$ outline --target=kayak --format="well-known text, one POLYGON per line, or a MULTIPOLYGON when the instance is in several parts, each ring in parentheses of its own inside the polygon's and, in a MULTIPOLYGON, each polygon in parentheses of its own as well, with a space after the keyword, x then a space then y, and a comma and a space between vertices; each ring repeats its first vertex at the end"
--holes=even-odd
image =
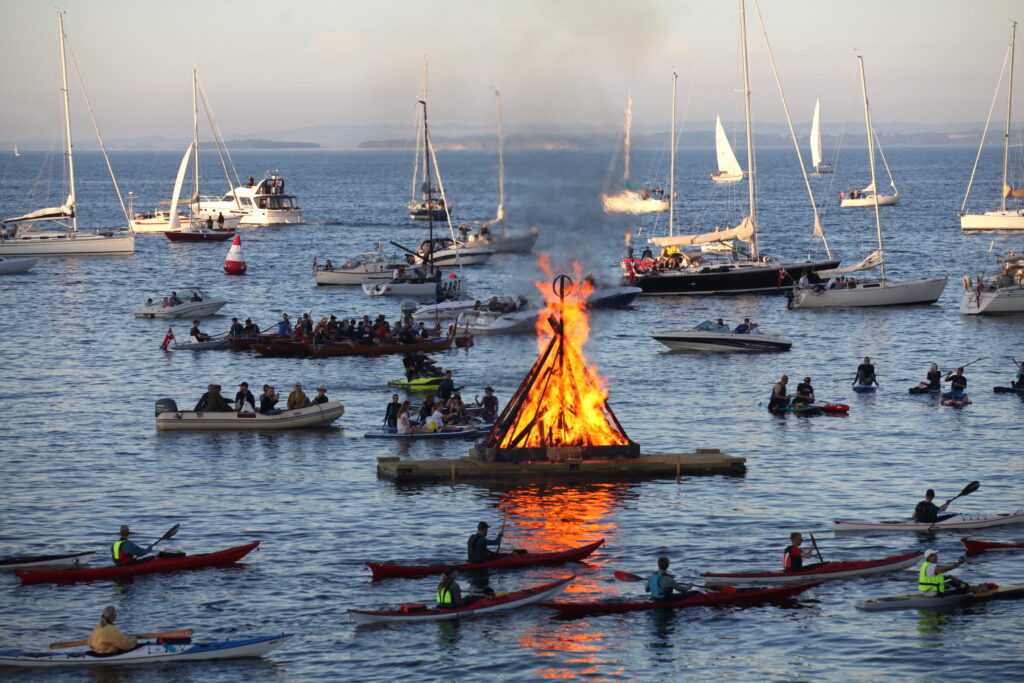
POLYGON ((1024 387, 1011 387, 997 386, 992 389, 996 393, 1015 393, 1019 394, 1024 395, 1024 387))
POLYGON ((368 432, 364 434, 364 438, 383 438, 406 439, 453 439, 470 438, 486 432, 472 427, 467 427, 460 429, 446 431, 414 433, 408 434, 400 434, 392 428, 388 427, 384 427, 378 432, 368 432))
POLYGON ((966 529, 983 528, 1024 523, 1024 508, 1013 513, 996 515, 990 514, 959 514, 945 520, 931 524, 925 523, 892 521, 884 522, 859 522, 834 520, 835 532, 852 531, 928 531, 934 529, 966 529))
POLYGON ((0 560, 0 570, 30 569, 76 567, 88 565, 95 553, 91 551, 73 554, 14 557, 0 560))
POLYGON ((404 378, 394 380, 387 382, 388 386, 396 388, 403 388, 410 391, 428 391, 432 392, 436 390, 438 385, 444 376, 437 376, 435 377, 422 377, 409 380, 404 378))
POLYGON ((965 407, 971 403, 969 397, 965 396, 962 398, 952 398, 943 397, 940 402, 943 405, 958 408, 965 407))
POLYGON ((365 563, 372 571, 374 580, 403 577, 414 577, 426 575, 439 574, 448 566, 453 566, 460 572, 464 571, 498 569, 506 569, 537 565, 580 561, 591 554, 604 543, 604 538, 586 545, 561 551, 542 553, 516 552, 484 562, 452 565, 404 565, 370 562, 365 563))
POLYGON ((820 584, 818 583, 806 583, 797 585, 766 588, 748 588, 729 591, 702 593, 674 600, 656 601, 650 599, 593 601, 583 602, 562 602, 542 603, 542 606, 558 611, 562 616, 572 616, 595 615, 668 608, 681 608, 701 606, 752 604, 788 599, 820 584))
POLYGON ((83 569, 29 570, 15 570, 15 574, 20 578, 23 584, 54 583, 113 579, 150 573, 222 566, 227 566, 235 563, 260 545, 257 541, 216 552, 188 556, 156 557, 142 560, 132 564, 83 569))
POLYGON ((513 609, 533 604, 555 597, 562 592, 576 576, 571 576, 554 582, 533 587, 528 589, 497 595, 492 598, 483 598, 463 607, 447 608, 428 607, 421 604, 410 604, 400 605, 398 609, 385 611, 348 610, 357 625, 398 622, 402 623, 415 622, 427 622, 458 619, 464 617, 513 609))
POLYGON ((927 596, 920 594, 899 595, 862 601, 856 604, 858 609, 871 612, 907 609, 915 609, 922 610, 947 608, 1001 599, 1024 599, 1024 586, 1000 588, 995 584, 985 584, 989 590, 977 595, 967 593, 937 596, 927 596))
POLYGON ((783 584, 799 583, 809 580, 817 581, 836 580, 875 575, 907 568, 922 560, 920 551, 887 557, 879 560, 869 560, 825 562, 822 566, 807 570, 788 572, 734 573, 701 573, 706 585, 783 584))
POLYGON ((989 551, 1005 551, 1024 550, 1024 543, 1007 543, 987 542, 974 540, 964 537, 961 541, 969 554, 978 554, 989 551))
POLYGON ((208 643, 176 642, 155 643, 147 642, 130 651, 114 655, 97 655, 84 651, 53 653, 49 652, 35 653, 0 653, 0 666, 35 668, 59 667, 64 666, 138 664, 174 661, 188 661, 253 657, 261 657, 285 642, 292 634, 278 635, 208 643))
POLYGON ((860 393, 869 392, 874 392, 877 390, 877 386, 873 385, 866 385, 854 384, 852 388, 856 392, 860 393))

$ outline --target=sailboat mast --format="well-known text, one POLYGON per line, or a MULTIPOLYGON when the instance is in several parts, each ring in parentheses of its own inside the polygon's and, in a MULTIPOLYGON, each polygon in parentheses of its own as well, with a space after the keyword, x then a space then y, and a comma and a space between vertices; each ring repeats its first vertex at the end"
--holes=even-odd
POLYGON ((624 154, 624 167, 623 184, 627 185, 631 172, 631 137, 632 109, 633 99, 630 94, 627 101, 627 106, 625 114, 625 121, 624 125, 625 129, 624 154))
POLYGON ((498 221, 504 221, 505 193, 505 176, 504 153, 504 131, 500 92, 495 90, 498 133, 498 150, 499 172, 499 201, 496 215, 498 221))
POLYGON ((70 206, 72 215, 72 230, 77 233, 77 218, 73 156, 73 148, 69 104, 69 94, 65 50, 65 38, 61 10, 57 11, 59 27, 60 51, 62 74, 62 89, 66 139, 66 157, 68 170, 70 206))
POLYGON ((1010 137, 1012 106, 1014 65, 1015 51, 1015 36, 1017 21, 1012 22, 1010 53, 1010 66, 1007 96, 1007 106, 1006 125, 1004 135, 1004 156, 1001 195, 1001 212, 1006 210, 1007 199, 1005 189, 1007 185, 1008 175, 1009 145, 1010 137))
POLYGON ((423 108, 423 126, 424 148, 423 152, 425 161, 424 166, 424 179, 426 183, 426 199, 428 219, 429 238, 428 265, 428 275, 432 275, 434 270, 433 265, 434 244, 433 241, 433 220, 432 187, 429 163, 426 163, 430 148, 427 118, 427 104, 425 100, 419 100, 423 108))
POLYGON ((677 82, 678 76, 676 72, 673 72, 672 79, 672 98, 671 115, 670 138, 670 171, 669 194, 669 236, 674 236, 675 175, 676 153, 676 117, 677 95, 677 82))
POLYGON ((428 203, 432 196, 432 189, 429 183, 429 161, 428 157, 429 151, 429 144, 426 140, 426 102, 428 95, 428 58, 424 56, 422 101, 424 108, 424 148, 422 176, 428 183, 427 190, 427 197, 428 203))
POLYGON ((754 229, 751 239, 751 258, 756 261, 760 259, 757 238, 756 185, 750 100, 749 67, 744 0, 739 0, 739 7, 743 65, 744 97, 746 128, 748 183, 750 218, 754 229))
POLYGON ((196 69, 194 66, 192 72, 192 89, 193 111, 193 193, 192 200, 198 209, 200 186, 199 151, 198 120, 197 79, 196 69))
POLYGON ((881 272, 882 280, 886 279, 884 256, 884 249, 880 218, 880 212, 878 198, 879 194, 876 183, 875 162, 874 148, 875 142, 867 92, 863 57, 858 55, 859 68, 862 87, 869 154, 869 162, 871 174, 872 187, 876 188, 874 194, 874 205, 877 236, 879 251, 882 255, 881 272))

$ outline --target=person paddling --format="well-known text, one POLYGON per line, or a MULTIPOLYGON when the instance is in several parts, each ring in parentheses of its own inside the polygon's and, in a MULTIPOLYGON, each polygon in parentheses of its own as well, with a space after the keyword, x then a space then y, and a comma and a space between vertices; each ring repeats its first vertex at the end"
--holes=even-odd
POLYGON ((494 540, 489 540, 487 537, 489 526, 486 522, 480 521, 477 527, 477 531, 468 538, 467 543, 468 563, 479 563, 500 557, 503 555, 489 550, 487 546, 500 546, 503 535, 503 533, 499 533, 494 540))
POLYGON ((670 564, 669 558, 663 556, 657 559, 658 570, 650 575, 644 590, 651 594, 652 599, 656 601, 666 601, 684 598, 697 592, 678 583, 668 571, 670 564))
POLYGON ((963 373, 964 367, 957 367, 955 374, 948 371, 943 381, 951 383, 951 390, 942 395, 945 398, 962 399, 965 395, 967 380, 963 373))
POLYGON ((112 606, 108 606, 103 609, 99 623, 92 631, 88 639, 88 646, 94 652, 101 655, 112 655, 117 654, 135 649, 138 645, 137 639, 133 636, 126 636, 114 623, 117 617, 116 609, 112 606))
POLYGON ((1018 362, 1018 368, 1015 374, 1014 379, 1011 383, 1012 387, 1020 389, 1024 389, 1024 362, 1018 362))
POLYGON ((115 565, 121 565, 130 564, 139 558, 151 553, 151 548, 143 548, 128 540, 130 533, 129 525, 122 525, 119 531, 119 539, 112 544, 111 551, 112 559, 115 565))
POLYGON ((786 391, 786 386, 788 382, 788 375, 783 375, 778 383, 774 385, 768 405, 768 411, 774 411, 786 405, 790 399, 786 391))
POLYGON ((869 357, 864 357, 863 361, 858 367, 856 372, 855 385, 867 386, 878 385, 875 373, 875 367, 871 362, 869 357))
POLYGON ((949 500, 941 506, 936 506, 933 502, 935 494, 934 490, 929 488, 926 492, 925 499, 919 502, 916 506, 911 518, 916 522, 932 524, 948 519, 954 516, 953 514, 940 516, 939 513, 948 510, 949 500))
POLYGON ((923 555, 923 560, 919 572, 919 591, 925 595, 938 596, 953 594, 962 594, 970 591, 970 585, 955 577, 945 575, 949 572, 965 563, 965 556, 959 557, 956 563, 945 565, 938 564, 938 552, 929 548, 923 555))
POLYGON ((480 596, 472 595, 463 596, 461 588, 456 580, 457 576, 457 569, 454 567, 446 567, 443 572, 437 590, 436 603, 439 608, 448 608, 461 607, 469 604, 479 599, 480 596))
POLYGON ((802 560, 814 557, 813 551, 800 548, 803 540, 802 534, 798 532, 792 532, 790 536, 790 545, 784 549, 782 561, 784 571, 789 572, 804 571, 821 566, 821 563, 804 565, 802 560))

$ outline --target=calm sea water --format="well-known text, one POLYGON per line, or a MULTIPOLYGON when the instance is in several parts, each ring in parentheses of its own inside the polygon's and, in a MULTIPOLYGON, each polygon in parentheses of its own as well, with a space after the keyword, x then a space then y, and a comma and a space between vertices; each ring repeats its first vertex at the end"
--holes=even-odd
MULTIPOLYGON (((203 328, 223 332, 234 314, 267 325, 282 314, 399 315, 399 302, 367 298, 356 288, 315 288, 310 272, 313 255, 338 260, 392 239, 412 247, 427 230, 404 219, 412 155, 403 153, 255 152, 234 155, 242 176, 280 169, 306 212, 307 225, 242 231, 249 274, 232 278, 221 271, 227 244, 172 245, 160 236, 139 236, 134 257, 43 260, 30 275, 4 277, 0 293, 5 329, 0 346, 0 556, 96 548, 101 565, 120 524, 131 524, 139 540, 155 539, 175 522, 183 526, 169 546, 197 554, 257 539, 264 543, 243 568, 141 577, 133 582, 21 587, 13 577, 0 577, 0 650, 41 649, 50 641, 85 637, 105 604, 116 604, 127 632, 193 627, 201 640, 286 632, 297 636, 268 659, 93 671, 101 681, 375 680, 706 679, 745 680, 1004 680, 1018 676, 1024 616, 1020 603, 998 602, 941 615, 913 612, 858 614, 855 601, 916 589, 914 572, 824 585, 785 606, 689 610, 558 621, 541 608, 448 624, 355 629, 344 610, 432 599, 436 578, 372 583, 364 560, 441 561, 459 558, 478 520, 506 527, 507 547, 556 549, 604 537, 608 543, 586 564, 493 574, 491 584, 500 591, 577 573, 566 599, 638 595, 638 586, 614 582, 612 569, 646 573, 664 553, 684 580, 706 571, 774 569, 791 530, 815 533, 825 559, 870 558, 936 546, 947 561, 961 554, 957 534, 833 537, 832 518, 889 519, 907 516, 929 486, 945 499, 976 478, 982 489, 955 504, 963 512, 1005 512, 1021 507, 1024 400, 990 392, 1012 376, 1011 357, 1024 358, 1023 319, 960 316, 960 276, 993 270, 988 251, 1024 250, 1024 236, 961 236, 956 215, 974 152, 965 148, 901 149, 888 151, 904 200, 882 211, 893 277, 949 273, 950 283, 938 305, 901 309, 789 312, 782 297, 653 298, 595 317, 587 353, 610 383, 610 403, 628 433, 648 453, 712 447, 749 459, 747 477, 580 485, 398 487, 375 476, 375 457, 458 457, 468 443, 382 443, 361 438, 380 423, 401 358, 261 359, 247 352, 161 353, 166 324, 130 315, 146 298, 195 284, 232 301, 203 328), (240 383, 325 385, 348 411, 332 429, 272 434, 157 434, 152 403, 165 395, 188 407, 211 381, 228 388, 240 383), (667 354, 650 334, 719 317, 734 323, 747 316, 793 340, 790 353, 752 356, 667 354), (851 404, 847 418, 776 419, 763 409, 771 386, 782 374, 813 377, 819 397, 851 404), (967 372, 974 405, 958 411, 906 392, 935 361, 943 370, 980 358, 967 372), (882 386, 876 396, 853 395, 847 380, 864 354, 873 357, 882 386)), ((602 152, 509 153, 508 214, 515 228, 540 227, 539 249, 612 279, 630 219, 601 215, 596 197, 606 181, 609 154, 602 152)), ((822 253, 791 151, 762 150, 759 157, 762 252, 788 258, 822 253)), ((470 398, 490 384, 507 400, 537 355, 534 339, 502 337, 439 356, 470 398)), ((865 162, 851 151, 834 178, 816 178, 832 248, 851 264, 875 248, 872 211, 835 208, 837 191, 867 185, 865 162)), ((711 150, 681 154, 680 222, 705 229, 740 211, 744 188, 710 188, 711 150)), ((0 214, 13 215, 60 201, 58 156, 0 157, 0 214)), ((494 156, 450 152, 440 159, 457 220, 488 220, 497 200, 494 156)), ((178 153, 115 153, 120 182, 148 207, 169 197, 178 153)), ((82 226, 124 225, 98 154, 76 155, 82 226)), ((502 256, 491 267, 467 269, 473 296, 534 292, 538 271, 532 257, 502 256)), ((956 573, 967 580, 1020 584, 1021 557, 1009 554, 973 559, 956 573)), ((81 672, 5 674, 7 680, 82 680, 81 672)), ((223 192, 215 159, 206 158, 206 191, 223 192)), ((1024 531, 1010 528, 978 535, 995 540, 1021 539, 1024 531)), ((634 168, 656 168, 661 158, 641 155, 634 168)), ((994 167, 979 183, 997 188, 994 167)))

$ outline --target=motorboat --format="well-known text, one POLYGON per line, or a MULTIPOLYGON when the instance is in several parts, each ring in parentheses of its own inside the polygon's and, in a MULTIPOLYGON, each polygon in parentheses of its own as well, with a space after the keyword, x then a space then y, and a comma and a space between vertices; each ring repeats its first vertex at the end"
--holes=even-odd
POLYGON ((321 265, 314 261, 313 272, 315 280, 318 285, 360 285, 366 283, 374 283, 385 282, 393 278, 396 269, 404 268, 406 264, 402 258, 396 254, 386 254, 379 245, 376 251, 363 253, 346 260, 339 265, 335 265, 329 258, 321 265))
POLYGON ((236 187, 222 197, 205 197, 194 203, 202 206, 203 210, 210 212, 223 212, 226 218, 229 214, 239 215, 239 226, 264 226, 288 224, 300 224, 304 222, 303 211, 299 208, 296 195, 285 193, 285 179, 276 173, 257 181, 250 175, 247 184, 236 187))
POLYGON ((960 305, 960 313, 968 315, 1000 315, 1024 313, 1024 258, 1013 257, 1004 261, 1004 266, 1000 274, 987 283, 981 274, 974 281, 966 275, 963 279, 964 290, 960 305))
POLYGON ((415 255, 410 254, 410 258, 413 264, 425 264, 432 260, 433 266, 464 266, 479 265, 487 262, 496 251, 481 246, 468 249, 462 247, 458 241, 448 238, 434 238, 422 242, 415 255))
POLYGON ((731 183, 741 181, 744 177, 744 173, 734 152, 723 127, 720 117, 716 115, 716 153, 719 171, 710 174, 711 179, 718 183, 731 183))
POLYGON ((628 307, 643 291, 640 287, 627 286, 596 287, 586 301, 586 307, 592 309, 607 309, 628 307))
POLYGON ((4 258, 0 258, 0 274, 13 274, 24 273, 30 270, 37 262, 38 258, 22 258, 16 259, 4 258))
POLYGON ((179 411, 174 400, 165 398, 156 403, 156 431, 208 431, 231 430, 275 430, 326 426, 340 418, 345 412, 344 406, 338 402, 329 402, 296 409, 285 410, 275 414, 236 412, 209 412, 179 411))
POLYGON ((502 314, 523 310, 528 304, 528 300, 522 296, 516 297, 492 297, 484 302, 469 298, 450 300, 424 305, 417 308, 412 312, 411 317, 415 320, 430 320, 455 318, 464 312, 476 310, 502 314))
POLYGON ((184 288, 173 292, 171 297, 166 297, 167 305, 162 301, 158 302, 153 299, 148 299, 144 307, 133 312, 136 318, 199 318, 212 316, 229 302, 223 299, 209 297, 201 290, 197 288, 184 288), (177 296, 178 303, 173 303, 173 297, 177 296))
POLYGON ((456 322, 456 328, 459 332, 474 335, 516 334, 531 333, 535 331, 538 314, 537 310, 524 310, 508 313, 502 313, 483 310, 472 310, 461 313, 456 322))
POLYGON ((782 339, 775 333, 735 333, 726 326, 719 326, 711 321, 706 321, 689 330, 668 330, 653 334, 652 338, 674 351, 701 352, 781 352, 790 350, 792 342, 782 339))
POLYGON ((429 279, 425 280, 418 278, 393 278, 385 282, 376 283, 370 282, 362 284, 363 292, 370 296, 390 296, 410 298, 421 300, 432 299, 436 301, 441 301, 460 298, 465 294, 466 280, 455 273, 450 273, 448 277, 437 281, 429 279))
POLYGON ((234 230, 209 230, 205 228, 194 228, 177 231, 168 231, 163 234, 171 241, 176 242, 218 242, 225 241, 232 238, 236 234, 234 230))
POLYGON ((624 136, 624 169, 622 179, 622 188, 612 193, 601 193, 602 210, 607 213, 623 213, 636 215, 669 211, 671 201, 669 196, 660 188, 650 188, 638 189, 631 187, 631 149, 632 97, 629 95, 625 112, 624 136))

